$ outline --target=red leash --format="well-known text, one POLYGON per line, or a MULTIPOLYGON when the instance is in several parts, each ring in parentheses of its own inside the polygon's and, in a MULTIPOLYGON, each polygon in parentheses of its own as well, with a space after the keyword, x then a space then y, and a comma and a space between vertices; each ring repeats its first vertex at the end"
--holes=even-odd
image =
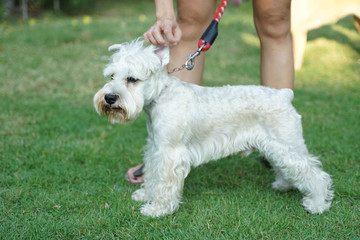
POLYGON ((218 34, 218 25, 223 14, 227 6, 229 0, 222 0, 213 19, 211 23, 206 30, 202 36, 198 43, 198 46, 199 48, 203 46, 204 44, 204 46, 201 51, 208 51, 211 46, 211 45, 215 40, 218 34))
POLYGON ((168 73, 171 73, 176 72, 185 68, 188 70, 192 70, 194 66, 194 59, 202 52, 200 51, 205 51, 209 50, 216 38, 218 34, 218 25, 223 14, 228 4, 228 0, 222 0, 211 23, 201 37, 198 43, 198 45, 199 49, 187 59, 187 61, 182 66, 175 68, 171 71, 168 73))

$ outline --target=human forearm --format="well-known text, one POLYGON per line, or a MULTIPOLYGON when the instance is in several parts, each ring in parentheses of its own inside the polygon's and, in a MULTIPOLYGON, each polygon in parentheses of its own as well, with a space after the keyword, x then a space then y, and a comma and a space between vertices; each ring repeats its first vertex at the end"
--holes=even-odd
POLYGON ((167 18, 171 19, 175 19, 175 14, 174 10, 173 1, 171 0, 155 0, 156 14, 156 18, 157 20, 167 18))

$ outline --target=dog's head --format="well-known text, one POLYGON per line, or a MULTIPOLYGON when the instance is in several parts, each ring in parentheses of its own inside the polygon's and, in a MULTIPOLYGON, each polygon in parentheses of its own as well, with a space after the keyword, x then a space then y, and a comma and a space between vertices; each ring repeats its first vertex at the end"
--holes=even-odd
POLYGON ((99 114, 104 114, 108 116, 109 121, 123 123, 129 122, 135 120, 142 110, 144 106, 151 102, 161 91, 163 84, 161 80, 167 73, 166 67, 169 62, 169 48, 161 48, 151 45, 145 46, 143 40, 138 39, 129 43, 117 44, 109 47, 109 51, 116 51, 110 58, 110 63, 104 68, 104 76, 111 78, 109 82, 104 85, 104 87, 97 92, 94 97, 94 104, 96 109, 99 114))

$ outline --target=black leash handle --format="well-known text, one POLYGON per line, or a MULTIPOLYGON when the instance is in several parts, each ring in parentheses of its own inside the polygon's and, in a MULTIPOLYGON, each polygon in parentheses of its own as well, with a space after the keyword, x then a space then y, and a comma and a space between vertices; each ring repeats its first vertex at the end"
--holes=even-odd
POLYGON ((223 14, 225 10, 229 0, 222 0, 212 21, 203 34, 200 39, 198 43, 198 48, 199 48, 194 54, 190 55, 190 56, 183 66, 188 70, 192 70, 194 66, 194 60, 201 52, 202 51, 208 51, 214 42, 218 34, 218 25, 223 14))
POLYGON ((215 40, 218 34, 218 25, 223 14, 227 6, 229 0, 222 0, 212 21, 200 39, 198 43, 198 45, 199 49, 202 45, 206 45, 202 48, 202 51, 206 51, 209 50, 209 49, 215 40))

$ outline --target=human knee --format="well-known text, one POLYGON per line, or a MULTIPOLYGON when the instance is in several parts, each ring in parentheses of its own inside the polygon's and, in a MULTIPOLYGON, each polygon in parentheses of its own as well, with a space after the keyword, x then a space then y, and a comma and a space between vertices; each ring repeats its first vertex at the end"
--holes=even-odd
POLYGON ((257 30, 260 38, 264 37, 275 38, 281 38, 289 36, 291 27, 290 20, 290 6, 279 8, 274 4, 270 6, 262 9, 257 12, 254 17, 257 30))

